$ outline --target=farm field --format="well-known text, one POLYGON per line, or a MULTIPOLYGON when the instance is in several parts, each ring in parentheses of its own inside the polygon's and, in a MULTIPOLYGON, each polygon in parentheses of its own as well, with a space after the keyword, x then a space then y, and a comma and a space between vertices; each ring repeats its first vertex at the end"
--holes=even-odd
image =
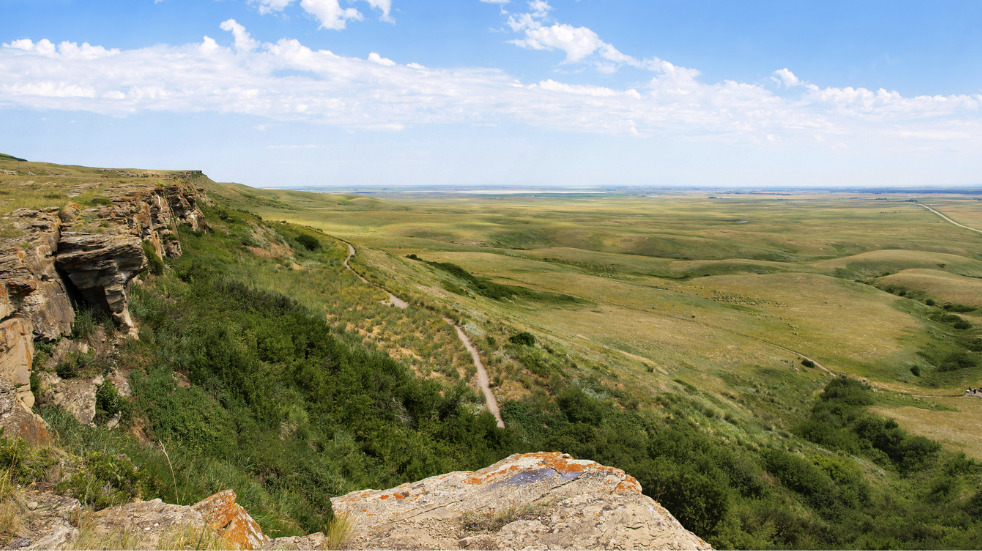
MULTIPOLYGON (((798 418, 802 401, 808 402, 836 373, 861 378, 883 392, 930 397, 918 407, 881 409, 914 432, 930 436, 939 423, 957 427, 978 424, 978 409, 947 406, 973 398, 951 398, 982 381, 975 324, 981 307, 982 235, 954 226, 901 194, 807 193, 759 195, 734 193, 682 193, 472 196, 468 195, 399 194, 364 196, 250 190, 266 199, 259 211, 264 217, 308 225, 353 242, 361 251, 355 261, 391 290, 454 310, 485 349, 497 392, 507 398, 534 392, 537 376, 508 358, 501 343, 512 331, 529 330, 554 347, 590 359, 594 366, 566 366, 566 376, 600 376, 649 404, 664 390, 689 392, 710 406, 765 429, 791 426, 798 418), (451 264, 490 282, 542 293, 546 298, 488 298, 436 264, 451 264), (944 363, 953 355, 970 359, 954 366, 944 363), (914 422, 917 411, 930 412, 930 421, 914 422), (805 357, 819 366, 804 367, 805 357), (954 319, 970 320, 955 327, 954 319)), ((982 220, 982 203, 969 197, 919 198, 969 224, 982 220)), ((941 441, 959 451, 977 444, 972 430, 951 430, 941 441)))

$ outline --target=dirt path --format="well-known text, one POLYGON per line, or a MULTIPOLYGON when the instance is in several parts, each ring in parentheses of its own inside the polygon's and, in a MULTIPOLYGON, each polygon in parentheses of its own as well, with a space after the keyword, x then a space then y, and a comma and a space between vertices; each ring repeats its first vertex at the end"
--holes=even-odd
POLYGON ((982 234, 982 230, 968 226, 964 225, 953 220, 947 216, 933 208, 927 205, 918 202, 917 204, 932 212, 944 220, 954 225, 977 233, 982 234))
POLYGON ((493 414, 497 421, 497 425, 500 429, 505 427, 496 399, 491 391, 489 377, 477 350, 470 338, 452 319, 445 317, 443 319, 454 327, 459 338, 471 355, 474 364, 477 369, 477 375, 478 383, 485 397, 487 409, 493 414))
MULTIPOLYGON (((348 255, 343 263, 345 267, 358 277, 364 284, 373 285, 369 281, 351 267, 348 261, 355 255, 355 250, 352 244, 346 243, 348 247, 348 255)), ((406 301, 402 300, 386 290, 382 289, 388 294, 388 299, 385 303, 405 310, 409 305, 406 301)))
MULTIPOLYGON (((496 419, 498 428, 505 428, 496 399, 490 388, 490 380, 477 349, 467 334, 450 318, 444 316, 443 320, 454 327, 458 337, 470 354, 477 372, 477 382, 485 398, 487 408, 496 419)), ((355 254, 355 247, 350 243, 345 242, 348 248, 348 255, 343 263, 345 267, 358 277, 364 284, 374 285, 351 267, 349 261, 355 254)), ((409 307, 409 303, 397 297, 383 288, 379 287, 389 295, 386 303, 403 309, 409 307)))

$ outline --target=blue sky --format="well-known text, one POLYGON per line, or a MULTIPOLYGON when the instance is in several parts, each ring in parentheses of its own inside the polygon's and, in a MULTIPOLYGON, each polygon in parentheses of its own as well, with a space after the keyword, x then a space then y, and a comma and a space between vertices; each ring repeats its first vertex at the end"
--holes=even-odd
POLYGON ((672 186, 979 185, 982 177, 982 2, 815 2, 660 0, 0 0, 0 152, 59 163, 204 170, 215 179, 264 187, 442 185, 473 186, 672 186))

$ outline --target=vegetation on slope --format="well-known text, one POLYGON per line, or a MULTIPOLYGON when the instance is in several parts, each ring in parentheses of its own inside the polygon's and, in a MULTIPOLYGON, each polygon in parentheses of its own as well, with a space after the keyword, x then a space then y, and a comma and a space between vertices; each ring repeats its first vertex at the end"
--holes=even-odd
MULTIPOLYGON (((467 329, 468 313, 486 305, 485 316, 504 315, 484 326, 479 342, 500 385, 508 365, 519 366, 527 391, 500 402, 507 429, 497 429, 473 392, 449 375, 436 379, 418 377, 421 365, 454 364, 453 335, 438 315, 416 306, 403 311, 382 305, 378 291, 358 282, 340 266, 346 249, 312 228, 273 222, 221 205, 207 210, 214 233, 180 232, 185 255, 154 269, 132 293, 131 311, 140 326, 141 340, 127 342, 116 364, 129 371, 133 396, 122 403, 124 431, 82 426, 56 407, 42 410, 78 474, 60 489, 83 497, 87 488, 111 489, 84 498, 97 507, 137 495, 187 504, 230 486, 269 535, 325 531, 331 515, 329 497, 356 489, 385 487, 452 470, 480 468, 513 452, 557 450, 625 469, 688 527, 718 548, 979 548, 982 544, 982 472, 978 463, 907 432, 869 410, 896 398, 845 378, 831 379, 809 367, 777 369, 762 355, 752 367, 716 355, 725 373, 702 371, 703 364, 675 350, 681 368, 645 358, 645 349, 576 347, 504 313, 542 310, 557 324, 565 323, 547 303, 519 293, 489 297, 478 290, 527 287, 497 284, 467 263, 465 268, 427 252, 433 263, 407 262, 421 282, 435 276, 459 285, 476 308, 456 311, 467 329), (399 341, 414 352, 403 360, 392 353, 399 341), (410 331, 433 347, 397 340, 410 331), (659 379, 658 392, 632 383, 659 379), (723 391, 713 387, 714 376, 727 383, 723 391), (643 358, 637 374, 624 369, 643 358)), ((655 291, 682 311, 670 320, 678 327, 692 310, 719 326, 750 332, 757 313, 763 319, 778 312, 779 302, 733 286, 715 294, 657 279, 655 291)), ((561 270, 562 289, 602 285, 596 278, 582 285, 568 275, 577 271, 630 284, 624 304, 646 292, 630 270, 551 262, 561 270)), ((911 315, 942 335, 938 350, 956 345, 972 358, 973 330, 927 319, 933 305, 904 303, 911 315)), ((819 289, 889 304, 898 299, 863 284, 836 281, 819 289)), ((0 453, 0 466, 29 482, 43 477, 20 463, 22 455, 0 453)), ((706 285, 717 283, 702 273, 728 273, 733 269, 686 265, 685 276, 706 285)), ((784 244, 758 246, 761 259, 787 254, 784 244)), ((378 263, 365 271, 376 280, 387 276, 378 263)), ((652 259, 625 259, 635 268, 652 265, 652 259)), ((560 312, 593 315, 588 305, 560 312)), ((355 208, 353 200, 341 198, 337 208, 355 208)), ((792 279, 781 273, 768 281, 784 284, 792 279)), ((239 194, 240 206, 250 206, 251 197, 239 194)), ((630 319, 650 320, 631 309, 630 319)), ((109 391, 102 409, 113 407, 109 391)))

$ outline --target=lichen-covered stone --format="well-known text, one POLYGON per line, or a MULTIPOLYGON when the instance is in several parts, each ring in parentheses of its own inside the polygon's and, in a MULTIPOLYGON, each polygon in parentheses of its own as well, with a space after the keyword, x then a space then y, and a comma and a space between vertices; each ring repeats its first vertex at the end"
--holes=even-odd
POLYGON ((381 491, 362 491, 331 499, 335 513, 352 515, 356 532, 348 544, 355 549, 383 548, 449 549, 710 549, 708 544, 688 531, 666 510, 642 493, 639 483, 621 470, 590 461, 576 460, 562 453, 517 454, 477 472, 454 472, 381 491))
POLYGON ((236 503, 236 493, 232 490, 226 490, 208 497, 191 508, 200 513, 211 528, 219 534, 227 544, 238 549, 254 550, 263 548, 269 540, 262 532, 259 526, 244 509, 236 503))

